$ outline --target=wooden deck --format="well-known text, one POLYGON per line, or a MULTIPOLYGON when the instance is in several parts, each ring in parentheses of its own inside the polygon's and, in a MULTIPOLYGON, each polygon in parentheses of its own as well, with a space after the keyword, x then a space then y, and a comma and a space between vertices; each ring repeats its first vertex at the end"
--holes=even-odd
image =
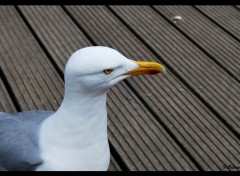
POLYGON ((111 89, 108 96, 109 132, 109 138, 112 156, 109 171, 132 170, 159 170, 175 171, 190 170, 218 170, 235 171, 240 170, 240 31, 240 6, 0 6, 0 97, 0 111, 13 112, 34 109, 56 110, 62 101, 64 88, 63 74, 64 66, 71 53, 80 48, 93 45, 104 45, 117 49, 128 57, 137 60, 157 61, 166 66, 167 74, 154 76, 144 76, 129 78, 111 89), (183 20, 175 23, 170 19, 177 15, 182 16, 183 20))

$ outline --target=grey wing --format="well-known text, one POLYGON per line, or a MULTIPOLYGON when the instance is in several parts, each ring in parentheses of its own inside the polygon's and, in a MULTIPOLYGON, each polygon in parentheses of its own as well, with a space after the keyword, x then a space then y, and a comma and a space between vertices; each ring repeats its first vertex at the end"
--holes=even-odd
POLYGON ((42 158, 41 160, 38 141, 38 133, 40 125, 46 118, 54 113, 50 111, 27 111, 19 113, 13 115, 5 113, 0 113, 0 170, 35 170, 38 165, 42 163, 42 158))

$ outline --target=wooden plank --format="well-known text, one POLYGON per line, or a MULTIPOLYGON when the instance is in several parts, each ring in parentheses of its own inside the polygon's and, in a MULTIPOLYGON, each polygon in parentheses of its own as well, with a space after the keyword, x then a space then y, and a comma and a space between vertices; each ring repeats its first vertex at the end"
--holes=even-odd
MULTIPOLYGON (((239 60, 240 52, 240 47, 239 42, 234 39, 220 28, 203 15, 197 11, 197 10, 190 6, 153 6, 162 14, 168 19, 177 14, 180 14, 184 18, 184 22, 175 24, 179 28, 184 31, 184 33, 190 37, 209 53, 211 55, 215 58, 215 60, 224 66, 226 71, 227 70, 230 72, 240 81, 239 77, 240 59, 239 60)), ((224 13, 228 13, 225 10, 224 13)))
POLYGON ((236 5, 237 8, 240 9, 240 5, 236 5))
MULTIPOLYGON (((202 166, 206 170, 222 170, 222 162, 231 161, 237 163, 235 156, 239 149, 239 143, 235 136, 233 136, 225 126, 220 123, 216 117, 212 115, 206 107, 200 103, 186 87, 174 77, 170 71, 165 77, 154 76, 152 77, 144 77, 132 78, 129 82, 139 93, 159 117, 177 137, 179 140, 202 166)), ((122 52, 127 56, 131 58, 138 58, 144 60, 158 60, 155 56, 133 35, 104 7, 100 6, 66 6, 73 16, 98 45, 106 45, 116 48, 122 52)), ((109 128, 110 134, 110 138, 115 135, 119 136, 116 138, 112 137, 113 144, 118 145, 117 149, 128 166, 133 170, 145 170, 146 164, 142 164, 143 160, 137 157, 143 157, 141 152, 135 154, 136 150, 132 150, 135 136, 128 136, 129 132, 125 131, 135 129, 124 128, 127 130, 123 130, 124 126, 118 129, 109 128)), ((59 29, 54 25, 46 25, 44 21, 49 15, 54 16, 54 11, 56 7, 50 7, 53 9, 49 9, 38 7, 20 7, 35 31, 40 27, 45 26, 45 28, 53 28, 59 29), (34 8, 41 8, 37 14, 34 8)), ((115 115, 111 118, 110 123, 120 125, 127 122, 122 121, 117 123, 113 119, 115 115)), ((119 109, 121 113, 124 109, 127 112, 129 108, 123 107, 119 109)), ((110 107, 110 113, 115 113, 115 108, 112 112, 110 107)), ((171 146, 166 143, 167 149, 171 146)), ((61 36, 67 36, 63 32, 61 36)), ((145 149, 141 146, 140 151, 145 149)), ((116 88, 120 86, 125 84, 119 84, 116 88)), ((40 38, 44 34, 39 34, 40 38)), ((55 58, 63 57, 59 55, 55 58)), ((56 46, 54 49, 59 50, 56 46)), ((58 41, 51 41, 53 43, 58 41)), ((49 44, 43 43, 47 46, 49 44)), ((118 90, 124 90, 122 88, 118 90)))
POLYGON ((240 11, 232 6, 222 5, 206 6, 208 5, 200 6, 200 5, 195 7, 198 9, 219 25, 230 33, 235 37, 240 40, 240 20, 239 15, 240 17, 240 11))
MULTIPOLYGON (((124 83, 120 83, 109 92, 108 106, 109 108, 109 138, 115 148, 127 166, 131 170, 198 170, 181 150, 162 127, 158 124, 156 120, 129 89, 124 83), (158 137, 162 135, 162 139, 158 137)), ((32 7, 26 6, 20 6, 20 8, 23 13, 44 44, 50 50, 55 50, 55 52, 60 54, 54 54, 54 52, 49 51, 54 59, 67 59, 64 55, 63 56, 59 50, 69 44, 73 48, 82 47, 88 44, 84 44, 80 41, 75 43, 70 41, 66 44, 56 37, 50 39, 50 35, 54 35, 55 32, 50 33, 45 31, 58 31, 63 38, 68 38, 67 30, 61 30, 61 25, 55 24, 65 20, 65 25, 72 29, 72 33, 78 33, 78 35, 84 35, 69 21, 69 17, 64 13, 62 9, 57 6, 44 7, 36 6, 32 7), (50 16, 55 19, 51 25, 47 25, 46 18, 50 18, 50 16), (42 35, 48 35, 49 40, 47 42, 42 35), (63 45, 60 47, 57 44, 57 43, 63 45), (38 30, 41 26, 42 31, 38 30)), ((63 53, 68 53, 68 51, 64 49, 63 53)))
POLYGON ((9 95, 5 86, 3 83, 1 76, 2 77, 0 74, 1 78, 0 76, 0 112, 6 112, 11 113, 16 112, 16 109, 10 97, 10 95, 9 95))
POLYGON ((128 25, 132 26, 133 30, 143 37, 146 42, 153 48, 155 52, 159 54, 187 83, 218 113, 238 134, 240 133, 240 120, 238 116, 240 112, 240 100, 238 96, 240 89, 240 84, 230 76, 206 55, 188 40, 178 31, 153 10, 149 7, 145 6, 113 6, 114 11, 123 18, 128 25))
MULTIPOLYGON (((132 156, 127 156, 131 157, 135 156, 134 163, 141 162, 146 169, 141 168, 136 166, 138 170, 193 170, 189 166, 189 164, 183 161, 182 165, 178 158, 179 157, 181 161, 184 154, 156 120, 152 116, 141 103, 130 91, 125 84, 121 84, 113 88, 111 92, 109 92, 109 97, 108 105, 110 108, 109 115, 114 118, 110 118, 109 123, 116 128, 112 133, 117 134, 117 131, 119 131, 118 139, 122 141, 126 140, 127 145, 128 144, 129 151, 132 150, 132 156), (117 99, 123 106, 120 111, 113 107, 117 99), (139 149, 134 145, 134 141, 136 142, 140 149, 139 149), (150 169, 151 164, 157 168, 150 169), (129 127, 128 123, 131 124, 132 128, 129 127), (157 163, 162 163, 159 165, 155 164, 157 163), (144 161, 149 160, 146 162, 144 161)), ((118 104, 115 106, 119 106, 119 102, 118 104)), ((115 147, 119 149, 119 146, 115 147)), ((120 144, 124 145, 123 143, 120 144)))
MULTIPOLYGON (((1 68, 6 76, 19 104, 23 110, 36 109, 55 110, 59 105, 61 103, 63 91, 63 82, 53 66, 41 49, 36 41, 25 25, 15 9, 11 6, 0 6, 0 29, 1 33, 0 40, 0 54, 1 68)), ((9 104, 10 100, 3 85, 0 81, 1 110, 8 112, 13 112, 16 110, 9 104)))
POLYGON ((36 108, 45 109, 55 109, 60 105, 56 102, 61 102, 63 91, 63 81, 60 79, 51 63, 46 59, 41 59, 47 57, 40 50, 38 45, 34 38, 26 32, 27 28, 23 24, 13 7, 2 6, 0 14, 1 16, 1 29, 0 27, 1 33, 0 40, 1 44, 0 53, 1 63, 1 67, 11 85, 11 86, 14 91, 23 110, 36 109, 36 108))
POLYGON ((108 170, 111 171, 122 171, 122 170, 113 156, 111 154, 111 163, 108 170))

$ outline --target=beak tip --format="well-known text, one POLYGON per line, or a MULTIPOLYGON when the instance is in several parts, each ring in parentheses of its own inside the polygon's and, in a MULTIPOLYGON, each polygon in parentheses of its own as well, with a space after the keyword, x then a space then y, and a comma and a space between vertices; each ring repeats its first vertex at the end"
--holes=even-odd
POLYGON ((164 75, 166 72, 166 70, 164 66, 162 66, 162 71, 161 71, 164 75))

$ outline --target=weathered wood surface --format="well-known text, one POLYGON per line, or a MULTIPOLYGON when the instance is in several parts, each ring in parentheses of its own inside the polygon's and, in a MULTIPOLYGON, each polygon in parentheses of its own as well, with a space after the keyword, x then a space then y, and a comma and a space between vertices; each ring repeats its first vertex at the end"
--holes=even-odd
POLYGON ((197 9, 208 17, 208 19, 212 21, 220 27, 226 30, 231 35, 239 41, 240 39, 240 23, 239 10, 233 6, 226 6, 221 5, 217 6, 209 6, 203 5, 205 6, 195 6, 197 9))
MULTIPOLYGON (((140 35, 145 38, 145 41, 169 64, 170 64, 180 77, 185 80, 188 85, 202 98, 204 102, 208 103, 214 111, 224 118, 225 122, 229 124, 240 135, 240 130, 238 114, 239 114, 240 98, 235 94, 239 94, 240 88, 239 90, 240 85, 237 81, 227 74, 224 69, 220 68, 213 60, 206 55, 163 18, 152 9, 149 7, 132 6, 126 7, 127 6, 117 7, 113 6, 113 9, 120 15, 125 18, 125 20, 129 25, 133 26, 134 30, 140 35), (143 32, 148 30, 148 33, 143 32)), ((165 8, 174 8, 169 16, 171 18, 173 14, 179 14, 178 9, 184 9, 185 7, 180 6, 179 8, 170 6, 158 6, 157 8, 161 9, 161 13, 165 12, 165 8)), ((178 26, 184 26, 184 30, 186 27, 183 25, 188 22, 187 15, 184 15, 185 19, 183 23, 178 23, 178 26)), ((240 60, 238 56, 232 58, 232 60, 240 60)), ((218 48, 219 52, 225 49, 224 47, 218 48)), ((236 48, 240 49, 240 45, 236 43, 236 48)), ((232 66, 237 68, 237 63, 232 66)), ((230 46, 225 45, 227 49, 230 46)), ((226 58, 226 55, 222 56, 226 58)), ((220 58, 216 56, 218 60, 220 58)), ((228 45, 230 45, 229 41, 228 45)))
POLYGON ((68 6, 0 6, 0 61, 1 65, 0 96, 0 111, 12 112, 33 109, 57 110, 62 100, 64 87, 63 74, 65 64, 71 53, 80 48, 93 45, 103 45, 113 47, 132 59, 163 62, 167 69, 167 75, 145 76, 131 78, 119 84, 111 89, 108 94, 109 138, 112 153, 109 171, 120 170, 238 170, 224 168, 223 164, 236 166, 240 163, 239 122, 240 97, 239 99, 240 83, 236 75, 239 70, 239 43, 237 34, 239 23, 239 19, 230 17, 240 15, 240 11, 233 6, 221 7, 213 6, 216 10, 208 11, 210 7, 166 6, 68 6), (173 15, 182 15, 184 20, 175 24, 170 21, 173 15), (228 25, 227 19, 232 19, 235 24, 228 25), (193 20, 199 19, 199 24, 193 20))

